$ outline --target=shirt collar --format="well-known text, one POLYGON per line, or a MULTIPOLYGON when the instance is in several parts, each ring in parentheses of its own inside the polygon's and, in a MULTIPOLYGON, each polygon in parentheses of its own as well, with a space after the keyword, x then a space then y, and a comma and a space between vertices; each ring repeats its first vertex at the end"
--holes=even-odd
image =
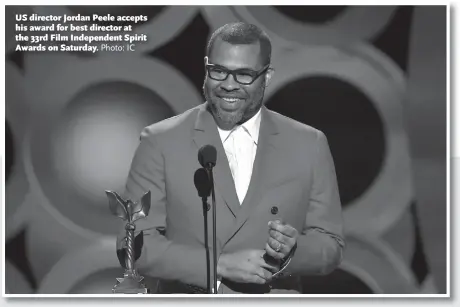
POLYGON ((237 129, 243 126, 253 140, 256 145, 258 144, 258 140, 261 120, 261 107, 258 112, 252 117, 244 123, 235 127, 231 130, 223 130, 218 127, 219 134, 223 144, 225 141, 232 132, 237 129))

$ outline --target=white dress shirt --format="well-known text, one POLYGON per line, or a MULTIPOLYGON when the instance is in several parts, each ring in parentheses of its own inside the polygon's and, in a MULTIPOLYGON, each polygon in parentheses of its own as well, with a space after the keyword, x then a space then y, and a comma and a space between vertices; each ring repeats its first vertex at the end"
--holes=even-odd
MULTIPOLYGON (((237 194, 241 205, 246 195, 251 179, 257 148, 260 127, 261 119, 261 109, 254 116, 241 125, 235 127, 231 130, 223 130, 218 127, 218 131, 229 162, 230 169, 233 177, 237 194)), ((221 281, 217 281, 217 288, 219 289, 221 281)))
POLYGON ((223 144, 235 185, 235 188, 241 205, 246 195, 251 179, 257 148, 261 119, 261 109, 257 113, 257 114, 241 125, 235 127, 231 130, 223 130, 218 127, 219 134, 223 144))

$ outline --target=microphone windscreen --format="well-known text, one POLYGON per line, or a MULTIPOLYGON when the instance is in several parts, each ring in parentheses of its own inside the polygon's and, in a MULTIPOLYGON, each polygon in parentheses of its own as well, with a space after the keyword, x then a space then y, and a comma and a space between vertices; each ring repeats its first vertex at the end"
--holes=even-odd
POLYGON ((195 186, 198 192, 199 197, 208 197, 211 193, 211 185, 207 172, 204 168, 200 168, 195 172, 194 176, 194 180, 195 186))
POLYGON ((215 147, 210 145, 206 145, 202 147, 201 147, 198 153, 198 160, 202 167, 207 168, 210 164, 212 168, 216 165, 217 155, 217 151, 215 147))

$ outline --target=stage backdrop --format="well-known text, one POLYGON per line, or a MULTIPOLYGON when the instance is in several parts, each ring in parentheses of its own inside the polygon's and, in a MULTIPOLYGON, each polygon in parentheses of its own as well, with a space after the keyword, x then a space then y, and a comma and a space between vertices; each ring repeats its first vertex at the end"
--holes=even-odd
MULTIPOLYGON (((261 26, 272 37, 274 79, 266 94, 266 104, 269 108, 324 131, 329 140, 336 167, 344 213, 347 246, 343 262, 337 270, 327 276, 303 278, 303 293, 347 294, 384 293, 446 293, 446 183, 446 6, 403 7, 385 6, 301 6, 229 6, 69 7, 10 7, 6 8, 6 224, 6 293, 109 293, 121 271, 115 253, 116 218, 110 214, 104 189, 122 191, 141 129, 148 125, 182 112, 203 102, 202 87, 204 76, 203 59, 208 36, 223 23, 241 20, 261 26), (138 44, 138 51, 130 53, 22 53, 14 51, 15 19, 17 13, 58 14, 78 14, 147 15, 150 20, 136 25, 133 31, 148 34, 148 43, 138 44)), ((148 284, 156 281, 147 276, 148 284)))

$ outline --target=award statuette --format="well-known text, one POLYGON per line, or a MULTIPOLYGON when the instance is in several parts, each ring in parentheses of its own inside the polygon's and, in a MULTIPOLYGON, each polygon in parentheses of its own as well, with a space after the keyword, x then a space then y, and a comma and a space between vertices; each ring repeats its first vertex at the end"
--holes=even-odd
POLYGON ((118 282, 112 290, 113 293, 134 294, 147 294, 148 290, 142 282, 143 277, 139 275, 135 268, 134 237, 135 226, 134 222, 147 216, 150 209, 151 199, 150 191, 144 194, 138 202, 133 202, 130 200, 124 200, 116 192, 110 191, 106 191, 106 194, 109 199, 109 206, 112 214, 127 222, 125 227, 126 231, 126 235, 125 266, 124 265, 125 270, 123 278, 117 278, 118 282))

